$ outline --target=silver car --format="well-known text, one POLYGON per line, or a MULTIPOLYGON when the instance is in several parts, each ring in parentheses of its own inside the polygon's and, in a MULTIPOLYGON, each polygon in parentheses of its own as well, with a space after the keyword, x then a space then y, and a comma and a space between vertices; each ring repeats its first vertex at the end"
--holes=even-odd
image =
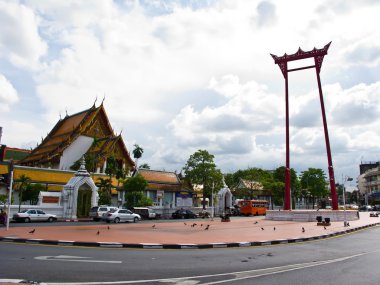
POLYGON ((40 209, 27 209, 13 215, 13 220, 15 221, 34 222, 39 221, 43 221, 52 222, 57 220, 57 216, 55 215, 46 213, 40 209))
POLYGON ((112 222, 116 223, 129 221, 132 222, 136 223, 137 221, 141 220, 141 216, 130 211, 131 210, 125 209, 115 209, 117 210, 112 210, 103 215, 102 219, 106 221, 108 223, 112 222))
POLYGON ((96 206, 91 208, 89 215, 94 221, 98 221, 101 220, 103 215, 110 211, 115 210, 118 208, 116 207, 110 206, 106 206, 100 205, 102 206, 96 206))

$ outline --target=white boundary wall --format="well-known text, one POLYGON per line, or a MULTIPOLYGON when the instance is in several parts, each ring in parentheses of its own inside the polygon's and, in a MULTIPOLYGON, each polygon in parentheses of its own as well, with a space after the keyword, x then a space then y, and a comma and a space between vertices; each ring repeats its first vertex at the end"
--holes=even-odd
POLYGON ((297 210, 289 211, 283 210, 277 211, 267 210, 265 219, 270 220, 296 221, 313 222, 317 222, 316 217, 321 216, 323 222, 325 218, 330 218, 330 222, 339 221, 351 221, 359 219, 359 215, 358 211, 354 210, 345 210, 347 211, 339 210, 335 211, 331 210, 297 210))

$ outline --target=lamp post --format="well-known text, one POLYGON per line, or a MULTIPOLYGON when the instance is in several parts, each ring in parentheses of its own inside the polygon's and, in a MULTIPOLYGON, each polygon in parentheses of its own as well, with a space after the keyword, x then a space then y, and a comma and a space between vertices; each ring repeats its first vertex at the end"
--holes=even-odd
POLYGON ((214 183, 213 181, 212 187, 211 202, 211 217, 213 220, 214 216, 214 183))
POLYGON ((6 227, 7 232, 9 229, 10 218, 11 212, 11 204, 12 194, 13 182, 13 178, 14 172, 13 174, 14 169, 13 160, 11 160, 9 164, 9 171, 10 175, 9 186, 7 209, 6 227))
POLYGON ((343 199, 344 215, 344 226, 346 227, 348 225, 346 215, 346 209, 345 192, 345 182, 349 181, 353 181, 353 178, 346 176, 345 177, 344 181, 343 179, 343 175, 342 173, 343 187, 343 199))

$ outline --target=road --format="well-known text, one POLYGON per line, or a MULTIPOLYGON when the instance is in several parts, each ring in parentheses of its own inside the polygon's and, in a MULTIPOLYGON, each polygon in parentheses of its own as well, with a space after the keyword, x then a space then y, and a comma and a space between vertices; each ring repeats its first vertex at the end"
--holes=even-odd
POLYGON ((109 249, 47 246, 24 244, 0 243, 0 250, 2 259, 0 278, 28 279, 46 283, 91 282, 118 282, 117 284, 251 284, 307 284, 377 284, 379 280, 378 273, 378 267, 380 263, 380 226, 340 237, 298 244, 275 246, 241 248, 197 250, 109 249))

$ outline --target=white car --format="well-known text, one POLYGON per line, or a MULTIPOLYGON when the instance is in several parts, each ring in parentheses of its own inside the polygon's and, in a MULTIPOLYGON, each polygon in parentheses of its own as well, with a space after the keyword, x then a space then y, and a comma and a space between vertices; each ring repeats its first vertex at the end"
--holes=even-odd
POLYGON ((57 220, 57 216, 55 215, 46 213, 40 209, 27 209, 13 215, 13 219, 14 221, 33 222, 43 221, 52 222, 57 220))
POLYGON ((116 210, 117 208, 118 207, 108 206, 104 205, 106 206, 100 205, 102 206, 96 206, 91 208, 89 215, 94 221, 98 221, 101 220, 103 215, 110 211, 116 210))
POLYGON ((141 216, 130 211, 131 210, 125 209, 118 209, 116 210, 110 211, 103 215, 102 219, 106 221, 108 223, 112 222, 116 223, 129 221, 132 222, 136 223, 137 221, 141 220, 141 216))

